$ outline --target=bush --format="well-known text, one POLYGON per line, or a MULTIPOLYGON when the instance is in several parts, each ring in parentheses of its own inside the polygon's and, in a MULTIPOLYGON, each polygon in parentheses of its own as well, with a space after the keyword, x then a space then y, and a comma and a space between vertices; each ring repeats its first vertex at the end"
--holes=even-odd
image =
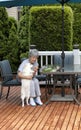
POLYGON ((28 7, 23 7, 22 9, 22 13, 19 23, 18 31, 19 41, 20 48, 19 51, 20 55, 22 55, 22 53, 27 53, 25 52, 29 51, 29 7, 27 6, 28 7))
MULTIPOLYGON (((30 43, 36 45, 38 50, 39 50, 46 51, 44 50, 52 51, 61 50, 62 46, 62 7, 60 6, 41 6, 37 7, 32 7, 30 10, 30 43)), ((73 13, 71 8, 67 6, 64 9, 64 38, 65 50, 72 50, 72 46, 73 32, 72 28, 73 24, 73 13)))
POLYGON ((10 61, 13 71, 16 70, 17 70, 19 62, 18 59, 19 59, 18 55, 19 57, 18 52, 19 47, 18 42, 18 37, 17 26, 17 22, 14 18, 10 17, 9 18, 5 8, 4 7, 0 7, 0 58, 1 58, 0 60, 7 59, 10 61))
POLYGON ((74 15, 73 29, 73 46, 75 44, 79 44, 80 51, 81 49, 81 4, 70 4, 68 5, 72 8, 74 15))

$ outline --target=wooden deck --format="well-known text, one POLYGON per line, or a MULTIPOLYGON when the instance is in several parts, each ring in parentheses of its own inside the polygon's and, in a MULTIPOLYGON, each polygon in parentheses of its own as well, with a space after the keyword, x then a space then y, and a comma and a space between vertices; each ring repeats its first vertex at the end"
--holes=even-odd
MULTIPOLYGON (((20 91, 20 87, 12 87, 10 93, 8 100, 5 99, 7 88, 4 88, 3 95, 0 101, 0 130, 81 130, 81 107, 76 104, 77 103, 71 102, 51 102, 47 105, 33 107, 31 106, 25 106, 23 109, 21 106, 20 91)), ((45 103, 44 88, 41 88, 42 94, 42 99, 43 103, 45 103)))

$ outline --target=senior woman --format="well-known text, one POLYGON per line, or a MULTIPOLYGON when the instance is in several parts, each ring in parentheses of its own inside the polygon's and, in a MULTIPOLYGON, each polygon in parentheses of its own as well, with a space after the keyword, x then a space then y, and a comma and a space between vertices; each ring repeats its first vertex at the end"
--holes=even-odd
POLYGON ((31 80, 30 87, 30 105, 35 106, 37 105, 35 104, 42 105, 43 104, 40 97, 41 95, 39 83, 38 79, 36 79, 35 75, 38 69, 38 65, 37 61, 39 54, 37 49, 32 49, 29 53, 29 58, 23 61, 20 65, 18 69, 18 77, 21 79, 27 79, 31 80), (24 76, 22 73, 24 67, 27 63, 31 63, 33 65, 34 71, 34 72, 33 76, 29 75, 30 76, 24 76))

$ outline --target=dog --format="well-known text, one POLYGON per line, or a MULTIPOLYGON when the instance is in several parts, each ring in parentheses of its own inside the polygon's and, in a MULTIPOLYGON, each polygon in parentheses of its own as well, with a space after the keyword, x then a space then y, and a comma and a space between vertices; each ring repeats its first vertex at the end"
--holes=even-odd
MULTIPOLYGON (((28 101, 29 103, 30 93, 30 84, 31 80, 26 79, 22 79, 21 82, 21 97, 22 103, 22 107, 24 107, 24 101, 26 97, 26 104, 29 105, 28 101)), ((23 73, 24 76, 33 75, 34 71, 33 69, 33 65, 31 63, 27 63, 24 68, 22 73, 23 73)))

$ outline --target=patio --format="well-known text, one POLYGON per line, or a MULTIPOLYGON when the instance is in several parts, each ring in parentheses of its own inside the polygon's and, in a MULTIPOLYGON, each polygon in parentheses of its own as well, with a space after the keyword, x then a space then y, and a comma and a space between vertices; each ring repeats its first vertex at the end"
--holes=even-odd
MULTIPOLYGON (((0 129, 3 130, 38 130, 81 130, 81 107, 76 104, 77 103, 71 102, 51 102, 47 105, 33 107, 31 106, 26 106, 23 108, 21 107, 20 92, 20 87, 12 87, 10 93, 8 100, 5 99, 7 88, 4 88, 3 95, 0 101, 0 129)), ((44 91, 45 93, 44 87, 41 87, 42 97, 41 97, 44 104, 46 102, 45 95, 44 91)), ((68 93, 68 89, 66 86, 66 90, 68 93)), ((57 92, 59 92, 59 88, 58 87, 57 92)), ((50 96, 49 94, 48 97, 50 96)))

